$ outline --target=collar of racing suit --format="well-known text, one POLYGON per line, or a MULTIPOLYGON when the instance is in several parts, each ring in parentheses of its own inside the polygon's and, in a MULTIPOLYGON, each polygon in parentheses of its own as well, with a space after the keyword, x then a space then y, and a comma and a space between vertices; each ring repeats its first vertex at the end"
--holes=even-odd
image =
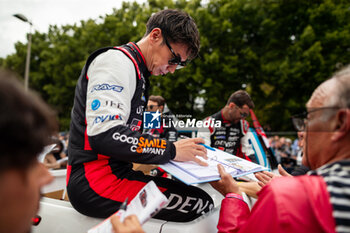
POLYGON ((145 77, 149 77, 151 74, 147 68, 147 66, 146 61, 140 49, 137 44, 133 42, 130 42, 124 46, 130 49, 127 50, 132 53, 137 59, 138 60, 139 68, 141 72, 145 77))

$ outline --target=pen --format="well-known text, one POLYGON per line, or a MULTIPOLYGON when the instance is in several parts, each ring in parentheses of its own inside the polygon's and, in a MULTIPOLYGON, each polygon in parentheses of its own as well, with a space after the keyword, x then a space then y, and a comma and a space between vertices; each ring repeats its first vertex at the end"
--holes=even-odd
POLYGON ((201 145, 210 150, 215 151, 215 149, 209 146, 202 143, 199 143, 199 145, 201 145))
POLYGON ((119 218, 122 223, 125 217, 126 210, 127 208, 128 198, 128 196, 125 200, 120 206, 119 210, 116 214, 119 218))
MULTIPOLYGON (((215 149, 209 146, 202 143, 197 143, 200 145, 201 145, 210 150, 215 151, 215 149)), ((190 138, 188 137, 184 135, 183 135, 178 136, 182 139, 185 139, 190 138)))

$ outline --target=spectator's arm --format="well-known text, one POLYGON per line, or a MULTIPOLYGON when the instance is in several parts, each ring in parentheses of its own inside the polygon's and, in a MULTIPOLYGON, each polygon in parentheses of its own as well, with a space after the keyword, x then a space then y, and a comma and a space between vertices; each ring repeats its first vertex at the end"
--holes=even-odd
POLYGON ((221 180, 209 183, 213 186, 214 190, 215 189, 219 192, 226 197, 222 202, 219 221, 218 226, 218 232, 235 232, 239 229, 239 225, 243 224, 249 217, 250 212, 247 204, 243 200, 242 193, 236 181, 232 177, 229 173, 227 173, 222 165, 218 165, 218 170, 220 174, 221 180))
POLYGON ((262 233, 279 232, 283 232, 282 226, 284 225, 279 223, 278 207, 274 193, 269 186, 263 188, 259 194, 259 198, 253 209, 251 214, 247 205, 242 201, 236 198, 230 198, 226 197, 222 202, 219 219, 218 226, 218 232, 222 233, 227 232, 234 233, 232 232, 247 233, 253 233, 257 232, 262 233))
POLYGON ((261 190, 261 186, 256 182, 239 182, 239 187, 241 191, 245 193, 249 196, 255 198, 257 198, 257 193, 261 190))
POLYGON ((255 177, 259 180, 258 183, 261 187, 262 187, 269 183, 272 179, 283 176, 292 176, 286 171, 285 171, 281 165, 280 163, 278 166, 278 168, 279 174, 275 174, 267 171, 263 171, 261 172, 255 173, 255 177))

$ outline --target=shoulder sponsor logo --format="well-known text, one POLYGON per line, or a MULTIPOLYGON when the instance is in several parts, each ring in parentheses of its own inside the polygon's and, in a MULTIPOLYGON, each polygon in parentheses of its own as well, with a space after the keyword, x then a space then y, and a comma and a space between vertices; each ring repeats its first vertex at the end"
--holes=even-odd
POLYGON ((105 101, 96 99, 92 101, 91 105, 91 109, 94 111, 95 111, 101 107, 102 108, 117 108, 123 110, 123 104, 121 103, 117 103, 113 101, 107 100, 105 101))
POLYGON ((112 107, 112 108, 114 107, 119 109, 123 109, 123 104, 121 103, 117 103, 113 101, 107 100, 105 101, 103 101, 103 106, 108 107, 112 107))
POLYGON ((98 109, 101 105, 100 101, 97 99, 96 99, 92 101, 91 106, 92 110, 94 111, 98 109))
POLYGON ((139 119, 134 118, 131 123, 130 125, 130 129, 133 131, 137 131, 140 130, 142 125, 142 121, 139 119))
POLYGON ((114 140, 119 141, 125 143, 131 144, 130 150, 131 152, 135 152, 140 154, 147 153, 161 155, 163 155, 165 151, 167 143, 166 140, 164 140, 157 138, 147 139, 149 138, 140 137, 139 139, 134 137, 124 135, 117 132, 112 135, 114 140))
POLYGON ((124 87, 117 85, 112 85, 105 83, 103 84, 98 84, 93 86, 91 90, 91 93, 95 91, 107 91, 111 90, 117 92, 123 92, 121 91, 125 88, 124 87))
POLYGON ((98 116, 94 119, 93 124, 104 123, 102 122, 117 120, 122 120, 122 119, 121 115, 100 115, 102 116, 98 116))

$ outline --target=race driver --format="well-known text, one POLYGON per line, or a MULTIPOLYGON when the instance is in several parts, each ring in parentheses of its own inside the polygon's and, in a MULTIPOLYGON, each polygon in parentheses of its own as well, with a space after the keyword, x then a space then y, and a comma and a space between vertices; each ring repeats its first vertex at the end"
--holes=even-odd
POLYGON ((218 112, 206 118, 205 117, 205 121, 221 121, 221 127, 212 127, 211 124, 206 124, 210 126, 199 130, 198 136, 204 139, 206 144, 216 148, 220 149, 229 153, 248 160, 251 161, 251 160, 247 155, 254 153, 250 147, 248 141, 244 137, 248 131, 249 127, 249 123, 244 119, 249 116, 249 110, 254 108, 254 104, 251 98, 247 92, 242 90, 235 91, 237 92, 232 93, 228 100, 226 105, 218 112))
POLYGON ((197 156, 206 157, 206 149, 199 144, 205 141, 199 138, 182 140, 173 143, 161 138, 156 138, 148 134, 142 134, 142 118, 148 97, 149 75, 164 75, 177 69, 186 66, 187 61, 197 56, 199 49, 199 35, 194 20, 186 13, 176 10, 169 9, 153 14, 147 23, 145 36, 137 43, 132 42, 119 47, 102 48, 89 56, 80 76, 76 88, 70 129, 69 154, 69 164, 67 168, 67 190, 72 206, 81 213, 93 217, 105 218, 117 211, 126 198, 131 201, 143 186, 152 179, 167 197, 169 201, 168 205, 157 214, 155 218, 171 221, 185 222, 190 221, 207 212, 213 207, 213 201, 207 193, 198 188, 165 178, 147 176, 142 173, 132 170, 132 162, 148 164, 160 164, 165 163, 172 159, 179 161, 194 161, 200 164, 205 165, 197 156))

